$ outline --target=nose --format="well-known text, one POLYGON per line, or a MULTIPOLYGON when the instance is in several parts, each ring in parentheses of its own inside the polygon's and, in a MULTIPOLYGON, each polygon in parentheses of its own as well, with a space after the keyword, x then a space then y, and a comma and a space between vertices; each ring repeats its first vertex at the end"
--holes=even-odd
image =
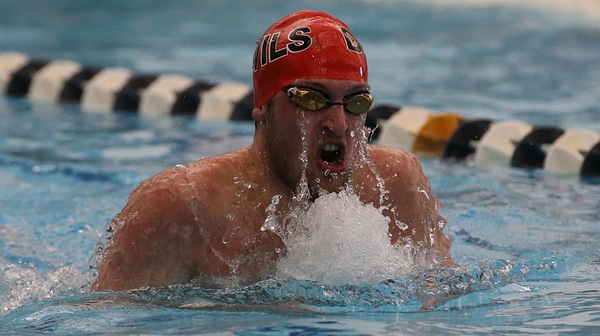
POLYGON ((347 131, 348 127, 347 115, 344 108, 341 104, 335 104, 329 107, 324 112, 324 118, 322 122, 323 128, 337 136, 341 136, 347 131))

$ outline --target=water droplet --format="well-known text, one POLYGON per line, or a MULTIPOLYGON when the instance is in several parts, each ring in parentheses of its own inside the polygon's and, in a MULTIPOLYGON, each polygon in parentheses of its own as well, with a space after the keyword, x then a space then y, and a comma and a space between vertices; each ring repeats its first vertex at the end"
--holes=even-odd
POLYGON ((438 221, 438 227, 441 229, 445 228, 445 227, 447 224, 447 222, 443 220, 439 220, 441 221, 438 221))

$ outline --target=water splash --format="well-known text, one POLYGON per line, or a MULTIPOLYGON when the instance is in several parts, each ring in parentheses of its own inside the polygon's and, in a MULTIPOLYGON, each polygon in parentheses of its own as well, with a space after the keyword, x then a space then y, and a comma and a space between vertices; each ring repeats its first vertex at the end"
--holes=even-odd
MULTIPOLYGON (((390 244, 389 227, 389 218, 382 214, 383 209, 362 203, 353 189, 351 177, 342 191, 335 193, 326 193, 321 190, 318 197, 312 202, 306 172, 308 164, 308 139, 307 126, 310 121, 304 111, 300 109, 297 121, 301 136, 302 150, 299 159, 302 168, 302 174, 292 200, 287 209, 281 209, 281 196, 275 194, 266 210, 267 217, 261 229, 270 231, 279 235, 285 243, 286 251, 277 264, 276 278, 288 278, 317 281, 328 284, 357 284, 374 283, 406 274, 417 266, 424 265, 422 255, 417 254, 411 242, 407 241, 394 245, 390 244)), ((362 164, 367 164, 374 175, 377 182, 374 187, 380 196, 380 204, 385 204, 384 199, 389 192, 385 189, 385 184, 366 152, 369 131, 366 126, 350 134, 354 140, 351 145, 356 146, 357 160, 352 163, 351 170, 362 164)))
POLYGON ((97 241, 94 251, 89 261, 90 277, 95 278, 98 274, 98 269, 102 263, 107 253, 107 249, 110 245, 112 237, 117 227, 123 225, 123 222, 115 223, 115 221, 109 221, 105 226, 103 230, 101 235, 97 241))
MULTIPOLYGON (((371 284, 351 284, 345 283, 329 284, 318 281, 302 279, 271 279, 249 285, 237 286, 226 285, 216 288, 199 287, 192 284, 134 290, 126 293, 132 299, 155 304, 198 309, 233 310, 245 310, 264 309, 266 305, 271 309, 296 307, 311 312, 379 312, 384 311, 395 312, 431 309, 442 305, 447 309, 458 309, 488 304, 495 297, 492 293, 513 293, 535 290, 528 287, 528 283, 518 284, 528 278, 539 276, 546 278, 561 273, 556 267, 541 268, 534 265, 546 265, 549 260, 534 261, 513 264, 507 261, 499 261, 462 267, 440 267, 430 269, 426 272, 413 272, 371 284)), ((563 260, 551 260, 560 264, 567 262, 563 260)))
POLYGON ((326 284, 357 284, 374 283, 406 274, 418 265, 413 247, 409 244, 405 245, 391 245, 388 232, 389 219, 382 215, 381 211, 373 206, 361 202, 356 194, 346 189, 338 193, 331 193, 320 197, 305 211, 294 216, 295 220, 288 223, 283 238, 286 244, 287 252, 277 264, 277 278, 290 278, 316 281, 326 284))
POLYGON ((263 225, 261 228, 261 231, 267 231, 265 230, 271 231, 280 235, 282 234, 279 229, 279 225, 277 219, 276 210, 282 196, 283 195, 278 195, 280 194, 272 196, 271 203, 267 206, 266 210, 267 216, 263 225))
MULTIPOLYGON (((373 161, 368 157, 366 150, 366 146, 370 132, 370 128, 363 126, 359 133, 359 144, 358 151, 360 160, 358 161, 366 163, 369 168, 374 175, 377 182, 374 191, 379 193, 379 204, 386 204, 386 201, 389 197, 389 190, 386 188, 384 180, 378 172, 373 161)), ((395 209, 389 209, 394 213, 395 213, 395 209)))
POLYGON ((90 282, 90 277, 73 267, 67 266, 61 267, 47 272, 39 270, 34 267, 24 267, 18 264, 6 263, 0 269, 0 313, 7 312, 23 305, 62 295, 69 293, 84 293, 83 285, 90 282))
POLYGON ((299 158, 302 165, 302 174, 299 182, 297 188, 294 199, 298 201, 309 199, 311 194, 308 183, 306 172, 308 165, 308 140, 306 127, 309 122, 306 116, 304 109, 300 109, 300 118, 298 118, 297 123, 300 129, 302 146, 302 151, 299 158))

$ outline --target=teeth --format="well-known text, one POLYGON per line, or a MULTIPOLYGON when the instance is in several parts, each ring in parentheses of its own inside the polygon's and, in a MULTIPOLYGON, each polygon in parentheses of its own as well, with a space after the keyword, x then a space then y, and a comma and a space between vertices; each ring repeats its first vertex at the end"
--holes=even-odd
POLYGON ((341 150, 341 146, 334 144, 327 144, 323 146, 323 147, 320 154, 323 161, 328 163, 332 163, 340 161, 341 150))
POLYGON ((338 146, 334 144, 328 144, 324 146, 323 149, 325 151, 331 152, 339 150, 339 146, 338 146))

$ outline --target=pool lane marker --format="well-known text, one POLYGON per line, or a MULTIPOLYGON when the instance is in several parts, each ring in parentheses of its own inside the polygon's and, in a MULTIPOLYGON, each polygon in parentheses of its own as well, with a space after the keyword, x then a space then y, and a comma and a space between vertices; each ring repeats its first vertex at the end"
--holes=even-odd
POLYGON ((134 112, 150 116, 181 115, 195 115, 201 120, 219 121, 238 120, 251 120, 252 94, 250 87, 240 83, 229 83, 215 84, 203 81, 196 81, 182 75, 170 75, 134 74, 131 70, 124 68, 101 68, 85 67, 73 61, 49 61, 32 59, 21 53, 8 52, 0 54, 0 91, 10 96, 28 98, 33 100, 80 104, 83 111, 95 113, 134 112))
POLYGON ((84 111, 111 113, 114 109, 118 107, 116 103, 118 99, 127 94, 127 90, 126 85, 132 77, 132 72, 124 68, 106 68, 97 73, 94 77, 89 80, 84 88, 81 100, 81 106, 84 111), (123 96, 120 92, 124 92, 123 96))
MULTIPOLYGON (((209 121, 252 120, 251 112, 253 105, 251 88, 242 83, 229 83, 215 84, 211 82, 199 81, 177 74, 158 75, 150 74, 134 74, 131 70, 123 68, 99 68, 83 66, 73 61, 50 61, 31 59, 26 55, 14 52, 0 52, 0 91, 9 96, 24 97, 32 100, 80 104, 83 111, 95 113, 133 112, 148 116, 195 115, 198 119, 209 121)), ((497 121, 486 119, 469 120, 455 113, 440 113, 421 107, 400 107, 388 105, 377 105, 367 114, 367 125, 373 129, 372 142, 395 147, 422 155, 432 156, 451 161, 469 160, 480 166, 495 165, 534 169, 543 169, 560 174, 578 174, 584 177, 600 177, 600 133, 593 130, 565 130, 550 126, 533 126, 521 121, 497 121)))
POLYGON ((555 173, 570 174, 579 173, 585 176, 600 176, 600 168, 598 162, 598 150, 600 147, 600 133, 588 130, 572 130, 566 132, 557 139, 550 147, 548 151, 548 155, 544 163, 544 168, 555 173))
POLYGON ((526 123, 519 121, 514 121, 510 120, 508 121, 498 122, 492 123, 486 133, 484 133, 480 141, 475 145, 477 146, 474 157, 474 162, 479 165, 484 166, 509 166, 514 152, 517 146, 523 139, 532 130, 532 126, 526 123))
POLYGON ((435 156, 445 160, 454 161, 468 160, 480 166, 502 166, 532 169, 544 169, 557 174, 578 174, 583 177, 600 178, 600 133, 593 130, 574 130, 566 131, 560 128, 551 126, 533 126, 518 120, 496 121, 485 119, 468 120, 453 113, 435 113, 429 109, 409 107, 405 108, 381 107, 375 106, 370 112, 370 118, 378 120, 382 129, 373 137, 374 142, 383 145, 392 146, 416 153, 435 156))

